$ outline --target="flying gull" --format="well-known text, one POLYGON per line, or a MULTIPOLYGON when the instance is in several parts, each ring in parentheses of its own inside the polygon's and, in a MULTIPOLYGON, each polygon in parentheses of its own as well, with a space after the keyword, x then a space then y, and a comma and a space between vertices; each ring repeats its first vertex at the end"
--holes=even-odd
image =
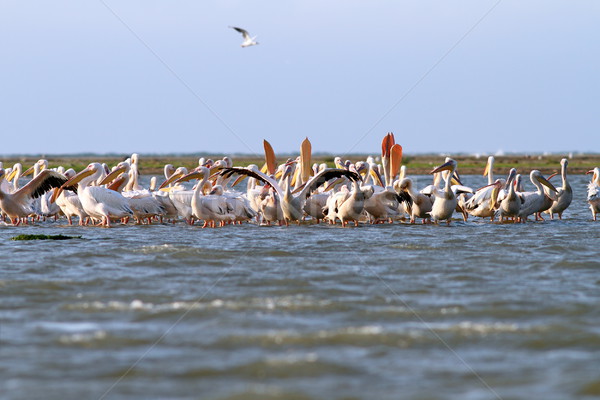
POLYGON ((256 37, 251 37, 247 31, 243 29, 238 27, 230 26, 230 28, 234 29, 243 35, 244 41, 241 45, 241 47, 248 47, 250 46, 259 44, 259 43, 255 41, 256 37))

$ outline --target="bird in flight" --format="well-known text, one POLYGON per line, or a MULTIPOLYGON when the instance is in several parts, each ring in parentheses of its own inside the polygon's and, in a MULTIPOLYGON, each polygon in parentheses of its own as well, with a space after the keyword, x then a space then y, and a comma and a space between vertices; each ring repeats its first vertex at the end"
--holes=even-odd
POLYGON ((230 26, 230 28, 234 29, 238 32, 242 34, 244 41, 241 45, 241 47, 248 47, 250 46, 259 44, 259 43, 255 41, 255 40, 257 36, 253 37, 250 36, 248 32, 244 29, 238 27, 230 26))

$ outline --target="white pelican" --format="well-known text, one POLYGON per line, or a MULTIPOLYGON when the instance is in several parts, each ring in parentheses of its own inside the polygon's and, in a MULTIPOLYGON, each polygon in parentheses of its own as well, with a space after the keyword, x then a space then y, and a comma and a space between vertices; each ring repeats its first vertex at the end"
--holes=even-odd
POLYGON ((259 43, 255 41, 255 40, 257 36, 251 37, 248 32, 244 29, 238 27, 230 26, 230 28, 231 28, 242 34, 244 41, 241 45, 241 47, 247 47, 255 45, 258 45, 259 43))
MULTIPOLYGON (((572 201, 573 196, 573 192, 571 187, 567 179, 567 172, 568 160, 564 157, 561 162, 561 170, 562 184, 561 188, 558 188, 557 199, 553 202, 551 207, 544 212, 550 214, 551 219, 553 219, 554 213, 558 213, 559 219, 562 219, 562 213, 568 208, 572 201)), ((553 174, 549 179, 553 177, 556 174, 553 174)))
POLYGON ((504 186, 504 182, 498 178, 497 180, 475 191, 472 197, 465 202, 464 209, 471 215, 484 218, 489 216, 492 222, 495 215, 499 191, 504 186))
POLYGON ((253 210, 247 198, 234 192, 225 191, 222 185, 214 185, 209 195, 223 196, 227 202, 228 208, 235 217, 234 221, 240 223, 256 218, 257 212, 253 210))
MULTIPOLYGON (((194 219, 191 206, 191 202, 193 197, 193 190, 188 190, 180 185, 172 186, 172 184, 182 177, 188 174, 187 168, 183 167, 173 168, 171 164, 167 164, 165 167, 165 175, 166 179, 159 187, 159 192, 162 190, 166 190, 170 204, 163 204, 167 211, 166 217, 173 219, 178 216, 184 219, 188 224, 192 225, 194 219), (177 211, 173 215, 173 207, 177 211)), ((162 198, 161 195, 157 195, 158 198, 166 203, 166 199, 162 198)))
POLYGON ((176 183, 186 181, 193 179, 202 179, 202 181, 195 186, 191 203, 192 213, 195 217, 204 221, 203 229, 209 225, 215 227, 217 220, 221 227, 225 221, 234 221, 236 217, 231 211, 224 196, 212 195, 202 195, 203 189, 210 175, 209 169, 205 167, 198 167, 191 172, 177 180, 176 183))
POLYGON ((290 221, 296 221, 300 222, 304 215, 303 209, 307 198, 309 194, 323 184, 331 179, 344 176, 354 181, 358 181, 360 178, 358 174, 354 172, 342 169, 325 169, 309 179, 299 193, 295 195, 292 193, 289 174, 282 188, 275 179, 259 171, 255 171, 244 168, 235 167, 233 168, 224 168, 222 174, 227 177, 235 173, 253 177, 272 187, 277 193, 281 202, 282 211, 287 224, 290 221))
POLYGON ((404 202, 406 210, 410 216, 410 223, 414 225, 416 217, 422 218, 422 223, 424 224, 430 221, 430 213, 432 209, 433 200, 432 196, 416 191, 413 182, 410 178, 405 178, 395 183, 395 188, 399 194, 404 193, 410 197, 410 201, 405 200, 404 202))
MULTIPOLYGON (((59 206, 61 210, 66 217, 69 225, 72 225, 72 216, 78 216, 79 220, 79 225, 82 226, 86 223, 88 216, 86 212, 84 211, 78 196, 77 193, 70 190, 64 190, 55 198, 55 204, 59 206)), ((76 175, 76 172, 70 168, 64 174, 67 179, 69 179, 76 175)))
POLYGON ((499 218, 501 223, 505 217, 513 218, 517 217, 521 207, 523 200, 517 192, 516 187, 520 184, 521 176, 517 174, 516 168, 512 168, 509 172, 507 182, 508 188, 508 192, 505 197, 501 201, 497 213, 499 214, 499 218))
POLYGON ((358 180, 354 179, 352 181, 353 190, 345 196, 335 196, 335 210, 334 218, 336 217, 340 219, 343 227, 347 226, 348 222, 354 221, 356 227, 359 223, 359 222, 363 215, 365 201, 373 195, 373 188, 362 189, 359 185, 358 180))
POLYGON ((108 184, 114 180, 116 184, 113 188, 112 184, 109 188, 121 193, 129 202, 129 206, 133 212, 133 216, 137 224, 145 223, 146 220, 149 225, 154 217, 163 216, 166 211, 159 200, 153 196, 151 192, 142 188, 138 184, 130 185, 131 179, 137 179, 138 172, 132 172, 131 164, 126 161, 119 163, 100 183, 100 185, 108 184), (124 191, 123 189, 129 187, 138 187, 139 189, 124 191))
POLYGON ((548 187, 552 192, 557 192, 557 189, 547 180, 542 176, 541 172, 537 170, 533 170, 530 174, 530 180, 538 190, 534 192, 527 192, 522 194, 524 202, 521 206, 518 216, 521 222, 525 222, 528 216, 534 214, 544 211, 547 203, 547 196, 544 191, 543 186, 548 187))
POLYGON ((432 174, 447 170, 451 172, 444 177, 445 181, 445 185, 443 191, 435 190, 432 193, 435 197, 430 214, 435 223, 446 219, 448 226, 453 213, 457 206, 457 199, 452 189, 451 181, 457 167, 457 163, 454 159, 449 159, 444 164, 432 170, 432 174))
MULTIPOLYGON (((25 185, 18 190, 12 193, 6 193, 0 190, 0 209, 10 218, 13 225, 19 225, 22 218, 25 218, 32 213, 31 204, 33 199, 39 198, 44 193, 53 188, 59 187, 64 184, 67 180, 64 176, 55 171, 49 170, 43 170, 38 175, 25 185)), ((0 169, 0 180, 4 178, 5 173, 4 169, 0 169)))
POLYGON ((600 168, 597 167, 592 170, 588 171, 587 174, 592 174, 592 178, 588 186, 588 193, 587 200, 590 206, 590 209, 592 213, 593 219, 594 221, 598 220, 596 216, 599 211, 600 213, 600 168))
MULTIPOLYGON (((105 173, 103 166, 98 163, 90 163, 87 167, 63 184, 61 190, 78 184, 77 188, 77 192, 83 208, 88 215, 94 219, 101 220, 101 225, 110 227, 111 218, 115 219, 119 219, 132 216, 133 212, 129 206, 127 199, 118 192, 99 186, 90 186, 91 183, 97 181, 99 177, 105 173)), ((56 190, 53 200, 60 194, 60 190, 56 190)))

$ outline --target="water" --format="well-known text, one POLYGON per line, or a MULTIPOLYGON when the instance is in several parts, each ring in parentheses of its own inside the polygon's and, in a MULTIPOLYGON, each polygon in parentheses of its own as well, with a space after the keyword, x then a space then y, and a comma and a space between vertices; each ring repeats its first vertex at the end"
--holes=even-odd
MULTIPOLYGON (((109 229, 65 226, 63 222, 49 222, 27 227, 0 227, 0 250, 3 260, 0 272, 0 397, 7 399, 399 399, 580 399, 600 397, 600 264, 597 252, 600 223, 593 223, 585 199, 585 177, 572 177, 576 198, 562 221, 506 225, 477 221, 453 222, 453 226, 383 225, 346 228, 326 226, 257 227, 250 225, 204 230, 184 225, 120 226, 109 229), (15 242, 7 239, 21 233, 82 235, 80 240, 15 242)), ((465 177, 466 184, 482 184, 481 177, 465 177)))

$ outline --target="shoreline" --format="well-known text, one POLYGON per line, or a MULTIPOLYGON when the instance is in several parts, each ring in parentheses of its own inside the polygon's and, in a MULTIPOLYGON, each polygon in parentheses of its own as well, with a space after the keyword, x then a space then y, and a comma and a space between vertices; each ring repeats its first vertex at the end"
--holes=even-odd
MULTIPOLYGON (((517 168, 519 173, 528 173, 534 169, 538 169, 545 175, 560 171, 560 161, 564 156, 552 154, 553 155, 513 155, 495 156, 494 173, 499 176, 507 174, 510 168, 517 168)), ((186 155, 182 156, 158 155, 145 155, 141 154, 139 164, 140 173, 146 175, 163 175, 164 164, 171 164, 177 167, 181 166, 192 169, 198 166, 198 156, 186 155)), ((91 161, 105 163, 111 167, 123 160, 128 156, 104 155, 77 155, 71 156, 62 155, 58 156, 46 156, 50 168, 61 166, 79 171, 86 167, 91 161)), ((417 155, 405 154, 402 165, 406 166, 408 175, 420 175, 429 174, 434 167, 443 164, 445 156, 439 155, 417 155)), ((458 162, 458 173, 467 175, 482 174, 487 162, 487 156, 461 155, 449 155, 458 162)), ((578 154, 569 159, 569 174, 584 174, 595 167, 600 166, 600 154, 578 154)), ((5 168, 9 168, 15 163, 20 162, 24 169, 28 168, 38 160, 40 156, 9 156, 0 158, 5 168)), ((235 166, 245 167, 251 164, 263 165, 265 159, 250 155, 237 155, 231 157, 235 166)), ((315 154, 312 158, 312 162, 321 163, 326 162, 329 167, 333 167, 334 155, 315 154)), ((353 154, 347 158, 354 162, 367 159, 368 155, 353 154)), ((296 156, 292 154, 278 157, 276 162, 281 163, 296 156)), ((223 158, 222 153, 213 157, 209 155, 203 157, 215 160, 223 158)))

